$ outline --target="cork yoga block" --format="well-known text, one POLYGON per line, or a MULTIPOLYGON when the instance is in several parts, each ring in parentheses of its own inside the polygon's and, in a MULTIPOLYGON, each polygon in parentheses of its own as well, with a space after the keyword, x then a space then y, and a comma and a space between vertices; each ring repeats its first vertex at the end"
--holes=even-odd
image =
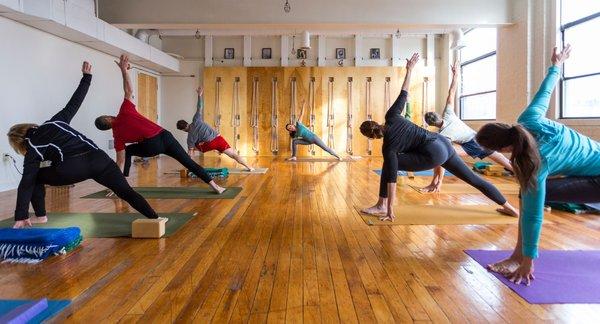
POLYGON ((165 233, 167 218, 160 218, 156 219, 138 219, 132 222, 132 238, 161 238, 165 233))

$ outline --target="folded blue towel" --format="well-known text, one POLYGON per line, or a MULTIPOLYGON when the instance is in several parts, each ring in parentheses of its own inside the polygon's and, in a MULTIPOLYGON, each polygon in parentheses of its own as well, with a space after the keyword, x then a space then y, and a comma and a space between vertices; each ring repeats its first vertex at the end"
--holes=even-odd
POLYGON ((39 262, 53 255, 64 254, 76 248, 81 242, 82 238, 80 229, 76 227, 57 229, 49 228, 34 228, 22 229, 4 228, 0 229, 0 259, 4 259, 4 262, 33 263, 39 262))

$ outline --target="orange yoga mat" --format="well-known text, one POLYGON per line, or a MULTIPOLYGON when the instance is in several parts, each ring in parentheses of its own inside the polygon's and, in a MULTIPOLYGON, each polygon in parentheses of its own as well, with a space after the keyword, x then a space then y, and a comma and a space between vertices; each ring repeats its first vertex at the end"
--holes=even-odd
POLYGON ((385 225, 389 226, 396 225, 472 225, 495 224, 518 224, 518 218, 504 215, 499 213, 495 210, 498 207, 490 205, 444 206, 418 205, 401 205, 394 208, 396 216, 394 222, 384 221, 380 221, 378 216, 368 215, 360 212, 360 208, 356 207, 356 209, 364 221, 369 225, 385 225))

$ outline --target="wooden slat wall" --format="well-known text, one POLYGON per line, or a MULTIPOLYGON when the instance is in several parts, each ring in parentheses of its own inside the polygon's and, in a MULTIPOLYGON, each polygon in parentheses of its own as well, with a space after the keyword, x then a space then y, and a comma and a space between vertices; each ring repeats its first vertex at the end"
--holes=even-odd
MULTIPOLYGON (((316 117, 315 132, 326 144, 328 139, 327 126, 328 83, 331 76, 334 80, 333 95, 335 120, 334 139, 334 150, 345 155, 347 142, 347 113, 348 95, 347 84, 349 76, 353 78, 353 155, 367 155, 367 139, 360 134, 359 126, 366 118, 366 91, 367 77, 371 77, 372 112, 374 120, 383 122, 385 112, 388 107, 384 105, 384 86, 386 77, 390 78, 390 100, 393 104, 399 92, 405 72, 403 68, 391 67, 216 67, 209 67, 204 70, 205 107, 205 120, 213 126, 215 111, 215 93, 217 76, 221 78, 221 90, 220 97, 222 118, 220 132, 232 146, 234 145, 233 128, 230 124, 231 118, 233 91, 233 84, 235 77, 240 77, 239 94, 241 116, 240 137, 238 145, 241 154, 247 156, 273 156, 271 149, 271 93, 272 81, 275 76, 278 80, 278 131, 279 155, 290 156, 290 139, 284 125, 290 122, 291 86, 291 79, 296 77, 297 95, 297 115, 302 100, 308 101, 309 82, 311 78, 315 77, 315 113, 316 117), (252 149, 253 134, 250 125, 252 106, 252 84, 255 77, 259 79, 259 151, 257 155, 252 149)), ((423 74, 417 69, 412 78, 409 102, 412 109, 412 121, 422 126, 423 102, 423 74)), ((381 141, 374 141, 372 147, 374 156, 381 156, 381 141)), ((298 156, 310 156, 308 147, 301 145, 298 156)), ((309 109, 308 105, 302 122, 308 126, 309 120, 309 109)), ((317 147, 315 156, 324 156, 328 154, 317 147)), ((432 77, 429 83, 433 84, 432 77)))

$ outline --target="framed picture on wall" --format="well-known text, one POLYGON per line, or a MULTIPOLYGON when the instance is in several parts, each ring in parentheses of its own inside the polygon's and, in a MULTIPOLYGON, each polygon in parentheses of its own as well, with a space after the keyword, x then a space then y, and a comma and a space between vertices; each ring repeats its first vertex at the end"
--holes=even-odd
POLYGON ((380 48, 371 48, 370 51, 370 59, 379 59, 381 58, 380 53, 380 48))
POLYGON ((224 51, 224 59, 234 59, 235 55, 234 56, 235 51, 234 48, 225 48, 224 51))
POLYGON ((297 53, 296 57, 297 59, 301 59, 303 60, 307 59, 307 50, 305 49, 298 49, 296 55, 297 53))
POLYGON ((271 59, 272 57, 272 49, 270 48, 262 48, 261 55, 262 59, 271 59))
POLYGON ((336 48, 336 59, 340 60, 341 59, 346 59, 346 49, 344 48, 336 48))

